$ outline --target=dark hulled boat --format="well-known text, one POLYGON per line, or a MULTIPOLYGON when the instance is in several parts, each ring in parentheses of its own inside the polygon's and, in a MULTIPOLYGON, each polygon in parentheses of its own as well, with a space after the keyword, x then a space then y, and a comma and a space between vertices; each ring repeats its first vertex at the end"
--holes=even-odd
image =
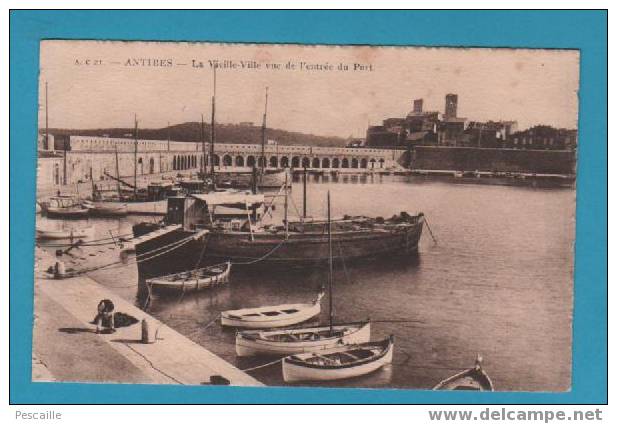
MULTIPOLYGON (((163 233, 160 237, 148 238, 136 246, 137 254, 146 260, 152 251, 153 258, 140 263, 140 275, 155 275, 160 272, 179 271, 194 268, 199 265, 207 264, 212 258, 230 260, 235 263, 295 266, 306 266, 327 262, 329 258, 328 236, 324 225, 313 222, 305 227, 300 223, 265 227, 259 225, 260 209, 264 195, 238 193, 234 195, 195 195, 169 199, 166 225, 181 225, 177 230, 163 233), (224 210, 245 209, 244 220, 239 219, 239 215, 225 221, 217 210, 221 206, 224 210), (208 234, 203 235, 205 228, 208 234)), ((411 215, 404 212, 389 219, 362 217, 348 217, 332 222, 333 259, 345 261, 416 253, 424 224, 424 214, 411 215)), ((145 223, 133 226, 136 237, 160 227, 145 223)))

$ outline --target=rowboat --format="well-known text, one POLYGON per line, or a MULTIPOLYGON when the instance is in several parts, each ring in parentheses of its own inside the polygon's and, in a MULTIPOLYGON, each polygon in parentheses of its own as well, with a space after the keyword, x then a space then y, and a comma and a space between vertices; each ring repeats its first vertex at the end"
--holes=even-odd
POLYGON ((257 355, 288 355, 307 352, 315 352, 334 348, 344 344, 356 344, 370 341, 370 321, 351 324, 346 324, 330 326, 325 326, 276 330, 252 330, 237 332, 236 337, 236 354, 241 357, 257 355))
POLYGON ((305 353, 288 356, 282 359, 282 366, 284 382, 315 381, 322 381, 346 379, 361 376, 375 371, 392 362, 394 344, 392 336, 381 341, 371 342, 343 346, 319 352, 305 353))
POLYGON ((88 226, 90 227, 75 229, 71 228, 65 229, 54 229, 36 228, 37 239, 62 239, 83 238, 92 237, 94 233, 94 226, 88 226))
POLYGON ((443 380, 434 387, 433 390, 453 390, 488 391, 494 391, 494 387, 489 375, 482 369, 482 357, 478 356, 474 367, 467 369, 443 380))
POLYGON ((89 209, 82 205, 80 201, 76 198, 71 196, 55 196, 57 197, 52 197, 46 202, 41 203, 43 209, 47 216, 53 218, 83 218, 87 216, 89 212, 89 209))
MULTIPOLYGON (((248 188, 252 187, 254 176, 252 171, 231 171, 217 170, 215 174, 215 182, 217 187, 248 188)), ((261 189, 278 188, 285 184, 291 186, 291 178, 288 177, 289 170, 285 168, 283 169, 262 169, 257 175, 256 187, 261 189)))
POLYGON ((370 323, 366 322, 334 325, 333 292, 332 233, 332 226, 330 202, 330 195, 328 191, 327 203, 328 207, 327 228, 329 243, 329 270, 328 277, 329 299, 329 325, 325 326, 279 330, 253 331, 237 332, 236 337, 236 352, 238 356, 265 355, 286 355, 319 351, 339 346, 345 344, 356 344, 370 341, 370 323))
POLYGON ((311 303, 287 304, 223 311, 221 314, 221 325, 239 328, 251 328, 255 329, 276 328, 291 326, 308 320, 319 314, 321 310, 320 301, 325 293, 320 293, 315 301, 311 303))
POLYGON ((229 281, 231 266, 230 262, 220 264, 211 266, 155 278, 147 279, 146 282, 151 288, 166 290, 200 290, 220 285, 229 281))
POLYGON ((121 202, 99 201, 84 201, 84 206, 90 210, 90 214, 94 216, 111 217, 122 216, 126 216, 128 213, 128 208, 126 203, 121 202))

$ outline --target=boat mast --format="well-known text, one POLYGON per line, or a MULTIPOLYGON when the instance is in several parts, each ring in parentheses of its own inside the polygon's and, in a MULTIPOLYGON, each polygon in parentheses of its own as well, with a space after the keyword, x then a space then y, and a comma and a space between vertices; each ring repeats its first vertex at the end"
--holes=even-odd
POLYGON ((328 279, 329 293, 329 318, 330 334, 333 330, 333 292, 332 288, 333 284, 333 260, 332 245, 331 212, 330 195, 330 191, 328 191, 327 198, 327 208, 328 230, 328 237, 329 259, 329 275, 328 279))
POLYGON ((288 175, 286 172, 285 177, 285 189, 284 187, 285 192, 284 213, 285 233, 285 238, 287 241, 289 233, 288 228, 288 175))
POLYGON ((214 186, 215 177, 214 162, 214 156, 215 134, 215 108, 216 86, 216 71, 217 65, 214 65, 213 72, 213 92, 212 99, 211 122, 211 126, 210 149, 210 172, 213 183, 214 186))
POLYGON ((262 179, 264 174, 266 165, 265 149, 266 139, 267 112, 268 100, 268 87, 266 87, 265 92, 265 102, 263 118, 262 125, 261 162, 260 164, 262 179))
POLYGON ((167 127, 167 151, 170 151, 170 124, 168 120, 167 127))
POLYGON ((307 215, 307 169, 308 168, 304 167, 303 172, 303 220, 306 219, 307 215))
POLYGON ((134 119, 134 197, 137 198, 137 162, 138 142, 138 125, 137 116, 135 112, 134 119))
POLYGON ((117 144, 114 144, 115 156, 115 165, 116 177, 117 189, 119 200, 121 200, 121 187, 120 183, 119 164, 118 155, 117 144))
POLYGON ((49 83, 45 82, 45 143, 44 148, 45 150, 49 150, 49 136, 48 115, 48 84, 49 83))
POLYGON ((201 133, 202 155, 202 163, 201 170, 203 177, 205 183, 206 175, 206 156, 205 135, 204 117, 202 113, 201 115, 201 133))

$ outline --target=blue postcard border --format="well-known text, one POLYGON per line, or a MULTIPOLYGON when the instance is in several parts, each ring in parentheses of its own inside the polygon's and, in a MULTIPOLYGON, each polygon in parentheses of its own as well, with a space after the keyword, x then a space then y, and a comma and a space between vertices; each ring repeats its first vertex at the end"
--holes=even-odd
POLYGON ((10 13, 10 350, 10 401, 15 404, 34 403, 386 403, 436 404, 457 403, 490 403, 595 404, 607 402, 607 11, 227 11, 86 11, 82 10, 36 11, 17 10, 10 13), (33 255, 37 114, 39 40, 55 39, 166 40, 323 44, 409 45, 550 48, 580 48, 581 62, 577 204, 572 389, 564 393, 469 393, 368 389, 194 387, 56 383, 30 383, 33 294, 33 255))

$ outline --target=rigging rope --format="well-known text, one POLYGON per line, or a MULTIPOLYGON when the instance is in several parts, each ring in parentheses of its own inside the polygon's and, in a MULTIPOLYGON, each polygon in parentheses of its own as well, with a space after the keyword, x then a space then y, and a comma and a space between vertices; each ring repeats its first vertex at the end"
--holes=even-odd
POLYGON ((107 270, 115 269, 125 267, 130 265, 149 261, 177 249, 189 243, 195 236, 190 236, 185 238, 161 247, 152 250, 136 256, 129 261, 125 262, 121 260, 102 265, 75 271, 71 273, 67 273, 68 276, 76 276, 104 269, 107 270), (156 252, 159 253, 152 254, 156 252))
POLYGON ((261 365, 245 369, 244 369, 240 371, 246 372, 255 370, 269 366, 276 364, 282 361, 282 359, 277 359, 277 360, 261 365))
POLYGON ((347 283, 351 283, 351 281, 349 277, 348 271, 346 266, 345 257, 342 250, 342 245, 339 240, 339 243, 338 243, 341 260, 343 265, 344 272, 346 277, 347 283))
POLYGON ((432 237, 434 243, 437 244, 437 240, 435 236, 434 236, 432 231, 429 225, 428 220, 425 215, 424 218, 428 231, 429 229, 429 234, 431 235, 431 239, 432 237))
MULTIPOLYGON (((116 244, 119 242, 115 239, 123 239, 121 241, 128 241, 133 239, 136 237, 124 238, 133 235, 130 233, 119 235, 115 237, 110 237, 92 240, 87 241, 83 241, 78 245, 83 246, 95 246, 111 244, 116 244), (97 243, 100 242, 105 242, 107 243, 97 243), (111 242, 108 240, 113 240, 111 242)), ((69 247, 74 245, 77 243, 52 243, 48 244, 43 244, 44 247, 69 247)))
POLYGON ((231 262, 233 266, 234 265, 250 265, 261 261, 264 260, 272 254, 282 246, 287 240, 283 239, 280 243, 267 253, 261 257, 250 261, 244 262, 231 262))

